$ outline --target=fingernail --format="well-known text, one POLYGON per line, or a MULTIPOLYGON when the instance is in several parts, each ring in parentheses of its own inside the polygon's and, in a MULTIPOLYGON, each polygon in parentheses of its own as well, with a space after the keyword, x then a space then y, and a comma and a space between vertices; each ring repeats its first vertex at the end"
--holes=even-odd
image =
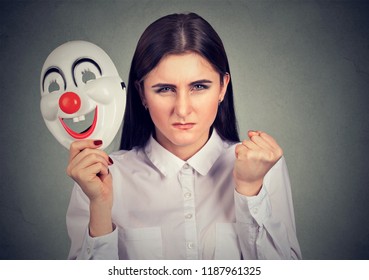
POLYGON ((102 140, 95 140, 94 143, 94 145, 98 146, 102 144, 103 143, 102 140))
POLYGON ((112 159, 109 157, 109 161, 112 165, 114 163, 112 159))

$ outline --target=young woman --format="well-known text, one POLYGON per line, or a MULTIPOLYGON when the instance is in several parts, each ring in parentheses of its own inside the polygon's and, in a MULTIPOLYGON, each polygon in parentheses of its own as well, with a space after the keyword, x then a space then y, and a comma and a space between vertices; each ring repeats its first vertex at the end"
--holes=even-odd
POLYGON ((248 138, 240 143, 234 109, 232 84, 228 62, 221 39, 208 22, 194 13, 168 15, 157 20, 145 30, 139 41, 132 61, 128 84, 127 103, 122 136, 121 151, 109 155, 98 149, 102 144, 100 140, 77 141, 72 144, 67 172, 76 182, 73 191, 67 215, 67 224, 71 242, 70 258, 89 259, 300 259, 301 255, 296 233, 289 177, 282 150, 272 136, 260 131, 248 131, 248 138))

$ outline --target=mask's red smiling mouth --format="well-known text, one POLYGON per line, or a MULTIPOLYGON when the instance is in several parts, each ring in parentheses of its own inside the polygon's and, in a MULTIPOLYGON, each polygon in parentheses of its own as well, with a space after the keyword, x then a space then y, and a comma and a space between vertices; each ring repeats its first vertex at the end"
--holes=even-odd
POLYGON ((90 136, 93 132, 96 126, 97 120, 98 110, 96 106, 95 110, 94 110, 89 113, 88 114, 73 118, 59 118, 60 121, 62 125, 69 135, 76 139, 84 139, 90 136))

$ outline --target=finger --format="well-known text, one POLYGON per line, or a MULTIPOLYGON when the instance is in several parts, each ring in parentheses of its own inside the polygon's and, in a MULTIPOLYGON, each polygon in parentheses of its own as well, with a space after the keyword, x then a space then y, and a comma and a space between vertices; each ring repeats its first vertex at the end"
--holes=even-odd
POLYGON ((273 148, 269 143, 269 142, 265 140, 265 139, 258 135, 254 136, 252 136, 250 140, 254 143, 259 147, 263 149, 269 150, 273 150, 273 148))
POLYGON ((261 132, 260 135, 260 137, 266 141, 270 146, 274 148, 274 149, 281 150, 281 148, 273 137, 268 134, 264 132, 261 132))
POLYGON ((89 140, 74 141, 70 146, 70 157, 69 159, 71 160, 82 151, 87 148, 93 148, 95 149, 102 146, 102 140, 98 140, 88 139, 89 140))
POLYGON ((102 157, 107 161, 109 165, 113 164, 113 160, 102 150, 94 148, 93 149, 89 148, 86 148, 80 152, 73 158, 69 161, 69 168, 72 168, 80 163, 82 159, 91 155, 94 155, 102 157))
POLYGON ((102 163, 98 162, 97 162, 87 168, 86 171, 90 172, 91 174, 95 174, 100 177, 105 175, 105 176, 109 174, 110 173, 109 170, 108 166, 102 163))
POLYGON ((77 169, 84 169, 96 163, 101 163, 108 167, 109 163, 109 162, 106 155, 105 157, 104 154, 100 154, 96 151, 87 151, 90 152, 86 155, 84 154, 86 150, 76 156, 72 162, 70 164, 70 168, 72 169, 76 168, 77 169))
POLYGON ((235 152, 236 158, 239 159, 244 158, 242 157, 251 151, 261 150, 260 149, 255 143, 254 143, 248 140, 244 140, 241 144, 236 145, 235 152))
POLYGON ((249 130, 248 133, 248 137, 250 138, 254 136, 259 135, 259 131, 251 130, 249 130))
POLYGON ((98 163, 96 163, 89 168, 89 172, 92 172, 92 174, 96 174, 96 176, 100 178, 101 181, 104 181, 107 176, 109 176, 110 172, 108 167, 104 165, 102 165, 98 163))
POLYGON ((95 175, 101 178, 105 177, 110 174, 110 172, 109 168, 105 168, 107 169, 103 169, 98 173, 95 175))
POLYGON ((76 156, 73 159, 68 165, 67 170, 67 174, 70 175, 75 176, 74 174, 78 173, 81 170, 85 169, 94 164, 100 162, 107 166, 113 163, 112 162, 112 161, 108 155, 104 152, 100 150, 92 149, 85 149, 76 156))
POLYGON ((92 181, 97 179, 98 176, 101 180, 102 179, 108 175, 110 174, 108 167, 103 164, 99 162, 98 162, 96 163, 95 163, 82 170, 81 169, 77 175, 76 173, 76 178, 81 179, 82 177, 84 181, 92 181))
POLYGON ((107 169, 103 170, 97 174, 95 175, 97 176, 102 180, 100 181, 104 181, 106 178, 106 177, 110 175, 110 171, 109 168, 105 168, 107 169))
POLYGON ((235 155, 238 160, 240 153, 244 150, 248 148, 242 144, 237 144, 235 148, 235 155))
POLYGON ((258 130, 257 131, 251 130, 249 131, 248 132, 248 136, 251 138, 255 136, 259 136, 267 142, 272 148, 272 149, 281 150, 281 148, 273 137, 266 133, 266 132, 258 130))
POLYGON ((251 150, 257 150, 261 148, 254 142, 250 140, 244 140, 243 142, 242 140, 242 145, 251 150))
POLYGON ((262 155, 263 151, 259 149, 250 149, 243 145, 240 145, 236 152, 236 158, 241 161, 246 159, 247 160, 254 160, 260 158, 260 155, 262 155))

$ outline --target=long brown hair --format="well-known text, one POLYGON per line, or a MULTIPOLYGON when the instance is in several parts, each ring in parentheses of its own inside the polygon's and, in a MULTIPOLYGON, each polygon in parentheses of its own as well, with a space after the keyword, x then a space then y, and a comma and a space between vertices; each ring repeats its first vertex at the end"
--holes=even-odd
MULTIPOLYGON (((146 75, 153 69, 154 69, 163 57, 169 54, 179 54, 191 51, 199 54, 209 61, 209 62, 219 74, 222 82, 225 74, 230 73, 229 65, 222 41, 216 32, 206 20, 194 13, 187 14, 173 14, 162 17, 149 25, 142 35, 139 40, 132 60, 128 82, 126 107, 120 149, 129 150, 135 147, 143 147, 146 143, 153 132, 155 128, 149 113, 142 104, 140 96, 140 88, 143 88, 143 81, 146 75)), ((238 142, 239 138, 233 100, 233 94, 232 83, 230 80, 224 99, 220 105, 213 126, 221 137, 225 140, 233 142, 238 142)))

